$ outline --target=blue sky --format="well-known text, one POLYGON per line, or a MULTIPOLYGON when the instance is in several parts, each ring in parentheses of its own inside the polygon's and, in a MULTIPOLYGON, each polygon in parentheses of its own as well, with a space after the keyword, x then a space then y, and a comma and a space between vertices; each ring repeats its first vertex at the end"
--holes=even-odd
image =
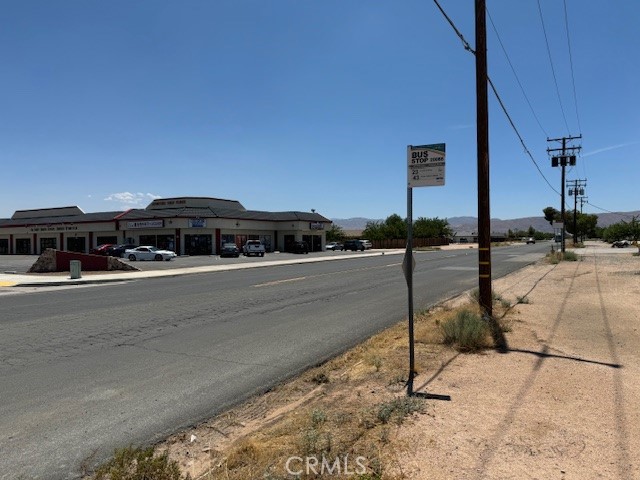
MULTIPOLYGON (((0 31, 0 179, 0 217, 10 217, 15 210, 77 205, 87 212, 144 207, 155 197, 206 196, 239 200, 249 209, 274 211, 315 209, 329 218, 383 218, 393 213, 406 214, 406 146, 445 142, 447 150, 446 186, 414 189, 414 217, 476 216, 475 62, 431 1, 281 0, 171 1, 8 1, 3 2, 3 27, 0 31)), ((538 120, 533 115, 488 20, 489 73, 527 146, 556 191, 560 189, 560 170, 551 168, 546 139, 582 133, 582 153, 567 179, 588 178, 586 192, 590 203, 616 212, 640 209, 637 185, 640 175, 640 96, 639 89, 640 1, 566 0, 577 104, 574 100, 563 0, 540 0, 558 85, 556 90, 536 0, 487 0, 488 10, 538 120)), ((494 218, 537 216, 545 206, 560 207, 560 199, 539 174, 490 93, 491 213, 494 218)), ((473 0, 441 0, 442 5, 472 46, 474 42, 473 0)), ((596 207, 586 206, 585 211, 598 214, 596 207)))

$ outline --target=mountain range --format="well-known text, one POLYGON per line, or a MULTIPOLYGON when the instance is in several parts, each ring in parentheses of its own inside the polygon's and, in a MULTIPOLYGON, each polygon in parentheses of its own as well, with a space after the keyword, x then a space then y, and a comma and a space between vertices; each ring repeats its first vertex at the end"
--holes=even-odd
MULTIPOLYGON (((554 228, 541 216, 537 217, 527 217, 505 220, 496 218, 491 220, 491 228, 492 232, 501 233, 505 233, 509 230, 526 230, 532 227, 538 231, 552 233, 554 228)), ((372 219, 360 217, 344 219, 335 218, 331 219, 335 224, 341 227, 348 233, 362 232, 369 221, 383 221, 383 219, 372 219)), ((477 231, 477 218, 469 216, 462 216, 460 217, 452 217, 447 219, 453 231, 457 233, 469 233, 477 231)), ((630 221, 634 216, 639 217, 640 211, 633 211, 629 212, 609 213, 598 214, 598 227, 605 227, 623 220, 630 221)))

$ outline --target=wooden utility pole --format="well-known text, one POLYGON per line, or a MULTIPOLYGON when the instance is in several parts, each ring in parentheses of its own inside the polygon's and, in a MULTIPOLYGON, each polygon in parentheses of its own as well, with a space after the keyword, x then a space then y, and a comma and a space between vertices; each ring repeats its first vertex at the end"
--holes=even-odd
POLYGON ((565 169, 567 165, 574 166, 576 163, 576 155, 567 155, 567 152, 579 151, 582 147, 567 147, 567 141, 583 138, 580 134, 577 138, 572 136, 553 139, 547 139, 548 142, 562 141, 562 148, 551 149, 547 149, 547 153, 556 152, 562 152, 559 156, 552 157, 552 167, 561 166, 561 220, 562 222, 561 251, 564 255, 565 252, 565 232, 566 228, 565 215, 565 177, 566 179, 565 169))
POLYGON ((476 64, 477 123, 478 217, 479 267, 479 300, 481 308, 485 317, 492 317, 491 253, 490 208, 489 141, 488 106, 488 89, 486 35, 486 0, 475 0, 475 12, 476 48, 475 52, 476 64))
MULTIPOLYGON (((567 182, 569 187, 569 196, 574 195, 573 225, 573 241, 574 245, 577 244, 577 208, 578 196, 584 194, 584 188, 586 185, 587 180, 577 179, 572 181, 567 182)), ((582 204, 581 206, 581 214, 582 212, 582 204)))

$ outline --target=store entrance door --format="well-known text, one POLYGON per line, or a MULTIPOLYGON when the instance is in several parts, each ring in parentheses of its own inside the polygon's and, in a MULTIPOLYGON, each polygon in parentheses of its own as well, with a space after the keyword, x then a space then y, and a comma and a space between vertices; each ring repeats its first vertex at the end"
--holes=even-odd
POLYGON ((212 235, 185 235, 185 255, 212 255, 212 235))

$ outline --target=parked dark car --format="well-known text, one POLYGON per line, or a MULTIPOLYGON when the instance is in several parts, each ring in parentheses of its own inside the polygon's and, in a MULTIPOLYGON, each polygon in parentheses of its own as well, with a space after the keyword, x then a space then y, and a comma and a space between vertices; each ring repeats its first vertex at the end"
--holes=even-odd
POLYGON ((343 248, 346 252, 348 250, 355 251, 363 251, 365 250, 365 246, 358 240, 346 240, 343 244, 343 248))
POLYGON ((109 256, 113 256, 119 258, 123 256, 125 250, 133 249, 138 247, 138 245, 132 244, 120 244, 118 245, 113 245, 107 249, 105 254, 109 256))
POLYGON ((238 258, 240 254, 240 250, 235 243, 225 243, 224 245, 223 243, 220 253, 220 257, 233 257, 238 258))
POLYGON ((309 247, 306 241, 295 241, 288 245, 289 246, 288 251, 291 253, 309 254, 309 247))
POLYGON ((620 240, 618 241, 614 241, 611 246, 613 247, 620 248, 625 248, 630 246, 632 244, 627 240, 620 240))

